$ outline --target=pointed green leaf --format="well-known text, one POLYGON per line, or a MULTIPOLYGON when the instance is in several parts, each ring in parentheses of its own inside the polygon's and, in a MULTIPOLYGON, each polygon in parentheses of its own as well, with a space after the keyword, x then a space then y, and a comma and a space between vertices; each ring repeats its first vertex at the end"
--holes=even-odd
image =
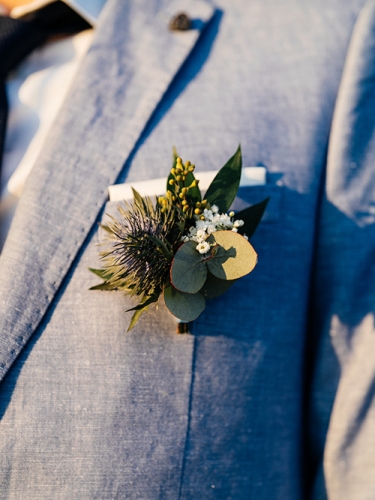
MULTIPOLYGON (((194 204, 202 200, 201 192, 199 187, 198 185, 189 189, 187 198, 190 203, 194 204)), ((185 184, 186 186, 190 186, 195 179, 195 177, 193 173, 189 172, 187 176, 186 177, 185 184)))
POLYGON ((138 202, 141 206, 143 203, 143 199, 139 192, 132 187, 131 188, 133 193, 133 197, 134 201, 138 202))
POLYGON ((237 280, 226 280, 220 279, 213 275, 209 272, 205 283, 203 287, 200 292, 206 299, 210 299, 218 297, 227 291, 237 280))
POLYGON ((162 241, 158 238, 152 235, 147 234, 146 236, 158 247, 163 255, 168 259, 172 260, 173 256, 173 255, 168 249, 164 243, 163 241, 162 241))
POLYGON ((134 314, 133 314, 128 328, 127 331, 128 332, 133 328, 134 328, 138 321, 140 317, 147 309, 147 306, 146 308, 139 310, 135 311, 134 314))
POLYGON ((115 290, 118 288, 111 283, 104 282, 104 283, 99 284, 89 288, 89 290, 105 290, 103 291, 115 290))
POLYGON ((152 295, 147 298, 146 296, 146 300, 142 299, 142 301, 136 306, 132 308, 126 310, 126 312, 132 311, 136 311, 144 309, 148 307, 149 305, 158 301, 159 295, 154 294, 152 295))
POLYGON ((181 320, 186 321, 193 321, 202 313, 205 307, 205 299, 199 292, 194 294, 177 291, 173 286, 169 285, 164 288, 164 298, 166 306, 172 314, 181 320))
POLYGON ((158 301, 159 295, 160 294, 154 294, 150 296, 144 296, 139 304, 133 308, 127 310, 126 312, 133 311, 135 311, 133 315, 132 316, 127 332, 129 332, 137 323, 139 319, 143 312, 147 311, 149 306, 153 303, 158 301))
POLYGON ((237 279, 251 272, 254 268, 257 262, 257 255, 251 244, 241 235, 232 231, 217 231, 210 236, 209 241, 218 245, 218 249, 216 255, 206 262, 210 272, 219 279, 228 280, 232 280, 237 279))
POLYGON ((104 230, 111 234, 113 234, 112 230, 105 224, 99 223, 98 225, 104 230))
POLYGON ((236 152, 221 169, 214 178, 205 195, 205 199, 212 205, 214 204, 218 206, 220 212, 226 212, 230 207, 237 193, 239 187, 241 175, 242 163, 241 147, 239 146, 236 152))
MULTIPOLYGON (((173 146, 172 151, 172 167, 170 168, 175 168, 176 164, 177 157, 179 156, 177 150, 175 146, 173 146)), ((169 184, 169 180, 173 179, 174 177, 172 173, 170 172, 167 178, 166 192, 167 191, 171 191, 173 194, 174 192, 174 187, 169 184)))
POLYGON ((104 269, 99 269, 89 268, 89 272, 90 271, 96 275, 103 279, 105 279, 106 273, 108 273, 108 271, 104 269))
POLYGON ((244 221, 244 225, 238 228, 238 232, 241 234, 246 234, 248 238, 251 238, 260 222, 262 218, 270 198, 269 197, 261 202, 253 205, 237 213, 235 218, 239 219, 244 221))
POLYGON ((207 276, 207 267, 205 261, 196 249, 196 243, 192 241, 188 241, 187 243, 182 244, 176 253, 172 262, 171 271, 171 281, 174 287, 182 292, 193 294, 199 291, 203 286, 207 276))
POLYGON ((186 218, 183 218, 181 221, 177 222, 176 223, 177 226, 181 234, 183 234, 185 229, 186 223, 186 218))

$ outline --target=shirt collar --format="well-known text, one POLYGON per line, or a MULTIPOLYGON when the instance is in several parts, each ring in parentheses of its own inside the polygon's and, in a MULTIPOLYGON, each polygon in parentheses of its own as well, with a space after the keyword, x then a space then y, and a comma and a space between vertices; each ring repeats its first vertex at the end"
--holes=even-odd
MULTIPOLYGON (((99 15, 106 0, 61 0, 74 10, 80 15, 89 23, 95 28, 99 15)), ((35 0, 28 4, 21 6, 13 8, 11 12, 11 17, 17 18, 40 8, 56 0, 35 0)))

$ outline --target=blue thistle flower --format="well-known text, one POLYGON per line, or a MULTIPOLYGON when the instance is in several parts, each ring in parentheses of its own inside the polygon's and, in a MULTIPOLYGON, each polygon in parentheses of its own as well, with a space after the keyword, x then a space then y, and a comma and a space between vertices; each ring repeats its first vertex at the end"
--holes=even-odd
POLYGON ((158 203, 154 206, 149 198, 135 197, 135 201, 126 204, 126 211, 122 207, 118 207, 120 218, 111 217, 109 222, 102 226, 108 233, 108 241, 107 248, 99 254, 104 264, 99 275, 104 279, 104 283, 96 288, 124 290, 131 295, 141 296, 142 298, 154 296, 158 298, 169 278, 169 272, 173 256, 180 242, 184 227, 185 216, 181 210, 171 203, 162 205, 158 203))

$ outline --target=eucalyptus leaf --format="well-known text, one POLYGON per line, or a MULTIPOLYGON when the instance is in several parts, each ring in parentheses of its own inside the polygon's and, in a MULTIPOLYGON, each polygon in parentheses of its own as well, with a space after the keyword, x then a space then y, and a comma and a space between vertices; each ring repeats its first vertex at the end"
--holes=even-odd
POLYGON ((218 206, 220 212, 224 212, 228 211, 235 198, 239 187, 241 175, 242 163, 241 147, 239 145, 236 152, 221 169, 217 174, 210 185, 205 195, 205 199, 212 205, 214 204, 218 206))
POLYGON ((202 313, 205 308, 205 300, 202 294, 198 292, 194 294, 181 292, 169 285, 164 288, 164 300, 167 307, 171 313, 179 319, 185 321, 193 321, 202 313))
POLYGON ((207 299, 212 299, 218 297, 227 291, 237 280, 226 280, 220 279, 215 276, 209 272, 208 272, 206 281, 203 287, 199 292, 207 299))
POLYGON ((207 265, 210 272, 219 279, 228 280, 235 280, 251 272, 254 268, 257 262, 257 255, 251 244, 241 235, 232 231, 217 231, 208 238, 210 242, 218 245, 216 254, 211 259, 207 260, 207 265))
POLYGON ((238 232, 241 234, 246 234, 248 238, 251 238, 258 226, 262 218, 270 198, 268 198, 241 211, 236 214, 236 219, 244 220, 244 225, 238 228, 238 232))
POLYGON ((199 291, 203 286, 207 276, 207 267, 205 261, 196 249, 196 243, 192 241, 188 241, 180 246, 173 259, 171 269, 171 281, 173 286, 177 289, 182 292, 193 294, 199 291))

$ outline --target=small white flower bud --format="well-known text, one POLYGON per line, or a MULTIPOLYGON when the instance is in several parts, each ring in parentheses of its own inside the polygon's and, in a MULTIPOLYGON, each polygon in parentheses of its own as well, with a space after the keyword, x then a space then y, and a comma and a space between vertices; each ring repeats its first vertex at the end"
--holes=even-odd
POLYGON ((198 243, 198 246, 197 244, 196 248, 200 254, 204 254, 208 252, 210 248, 210 245, 205 241, 198 243))
POLYGON ((206 232, 202 229, 199 229, 197 232, 196 236, 199 242, 200 241, 204 241, 207 237, 208 236, 206 232))

